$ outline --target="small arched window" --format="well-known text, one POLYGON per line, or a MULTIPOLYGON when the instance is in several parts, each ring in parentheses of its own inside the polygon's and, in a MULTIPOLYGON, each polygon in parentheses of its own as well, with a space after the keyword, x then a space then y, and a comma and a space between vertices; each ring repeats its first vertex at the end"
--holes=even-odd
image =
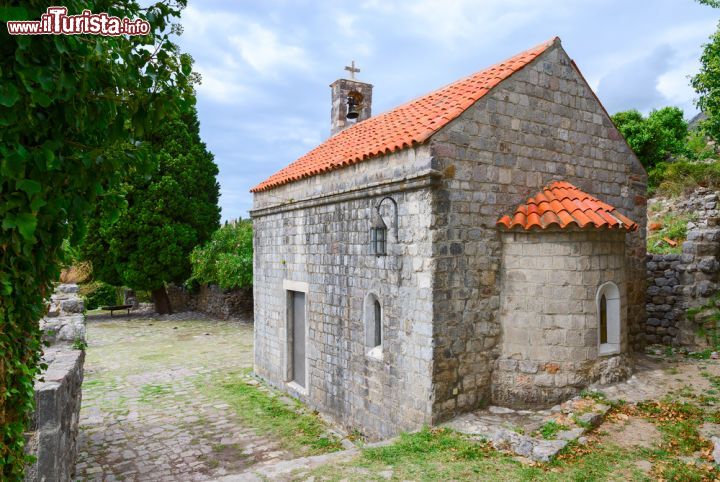
POLYGON ((621 309, 619 288, 612 282, 607 282, 600 286, 596 295, 598 326, 598 335, 599 351, 600 355, 614 354, 620 352, 621 309))
POLYGON ((605 294, 601 295, 599 311, 600 309, 600 343, 602 344, 608 342, 608 338, 607 309, 607 299, 605 294))
POLYGON ((380 302, 376 299, 374 303, 374 346, 380 346, 382 343, 382 330, 381 309, 380 302))
POLYGON ((379 298, 374 293, 370 293, 365 297, 364 310, 364 318, 365 336, 366 354, 373 358, 382 359, 383 324, 382 315, 383 312, 379 298))

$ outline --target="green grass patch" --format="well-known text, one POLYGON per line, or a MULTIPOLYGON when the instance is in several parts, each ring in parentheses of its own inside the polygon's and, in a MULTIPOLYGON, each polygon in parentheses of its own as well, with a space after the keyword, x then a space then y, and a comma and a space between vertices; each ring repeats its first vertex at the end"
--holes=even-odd
POLYGON ((551 420, 546 422, 538 429, 538 433, 545 439, 552 439, 556 438, 557 434, 562 431, 567 430, 569 427, 551 420))
MULTIPOLYGON (((244 423, 263 434, 271 434, 280 441, 283 447, 299 455, 313 455, 337 451, 343 448, 339 440, 327 433, 327 427, 316 414, 307 413, 299 402, 288 404, 285 395, 271 389, 261 390, 258 386, 250 384, 245 376, 235 376, 229 375, 214 382, 213 390, 216 396, 232 406, 244 423)), ((242 372, 247 376, 249 369, 242 372)))
POLYGON ((368 448, 363 451, 363 456, 366 460, 379 462, 387 464, 393 464, 405 458, 409 457, 441 455, 449 460, 476 460, 487 456, 489 445, 485 443, 473 442, 448 429, 438 429, 432 430, 427 427, 420 431, 412 434, 403 433, 397 442, 391 445, 374 448, 368 448))
POLYGON ((658 221, 662 224, 662 228, 648 233, 647 242, 647 249, 649 253, 660 254, 680 254, 682 251, 682 242, 686 239, 687 233, 687 223, 692 220, 692 215, 673 213, 667 213, 658 221), (678 242, 676 246, 671 246, 662 238, 667 238, 678 242))
POLYGON ((347 463, 326 465, 298 477, 303 480, 314 476, 317 481, 411 480, 418 481, 461 480, 504 481, 547 481, 551 482, 570 481, 630 480, 649 481, 633 463, 639 458, 637 451, 623 449, 613 445, 600 446, 591 451, 573 446, 558 460, 551 463, 531 466, 521 464, 510 456, 493 450, 488 443, 471 440, 466 436, 448 429, 424 429, 416 433, 402 434, 393 445, 364 449, 359 457, 347 463))
POLYGON ((692 464, 687 464, 686 462, 676 459, 670 459, 665 461, 661 461, 656 468, 656 471, 663 481, 682 482, 701 482, 713 480, 707 466, 703 467, 692 464))
POLYGON ((100 379, 91 379, 85 378, 82 383, 82 387, 84 390, 102 386, 106 385, 105 381, 104 381, 100 379))
POLYGON ((673 197, 688 193, 699 186, 707 187, 713 189, 720 187, 720 161, 715 159, 708 162, 687 160, 680 160, 673 162, 661 162, 648 171, 648 177, 649 193, 673 197))
POLYGON ((710 349, 700 351, 692 352, 691 351, 688 355, 689 358, 706 360, 710 359, 711 355, 714 350, 710 349))
POLYGON ((140 387, 140 396, 139 401, 147 403, 165 395, 169 394, 173 392, 172 387, 168 384, 147 384, 140 387))
POLYGON ((698 431, 699 426, 707 419, 704 410, 692 403, 665 399, 660 402, 642 402, 637 404, 638 410, 656 424, 663 436, 663 442, 660 449, 670 455, 688 455, 707 448, 709 442, 701 438, 698 431))

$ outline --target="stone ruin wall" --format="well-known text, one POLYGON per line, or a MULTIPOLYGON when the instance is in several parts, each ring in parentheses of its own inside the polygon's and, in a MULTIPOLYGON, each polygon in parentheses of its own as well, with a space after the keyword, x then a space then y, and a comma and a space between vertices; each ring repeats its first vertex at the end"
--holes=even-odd
POLYGON ((717 205, 719 193, 700 188, 688 199, 676 204, 673 209, 679 212, 696 215, 696 219, 688 224, 687 240, 682 244, 682 254, 647 254, 647 290, 646 307, 648 315, 645 331, 645 339, 648 344, 662 344, 697 348, 705 346, 705 338, 698 336, 698 325, 687 317, 688 309, 701 307, 709 302, 711 297, 717 293, 720 279, 720 212, 717 205))
POLYGON ((223 320, 234 319, 240 319, 244 321, 253 322, 253 293, 252 288, 225 290, 216 285, 201 285, 197 291, 191 291, 181 286, 169 285, 167 290, 173 312, 186 311, 197 311, 208 314, 223 320))
POLYGON ((74 284, 59 284, 52 296, 48 312, 40 323, 44 341, 51 345, 44 349, 43 362, 48 364, 48 368, 35 381, 35 399, 36 407, 27 436, 27 453, 36 457, 36 462, 26 468, 26 481, 72 481, 77 453, 78 422, 82 396, 81 391, 85 351, 74 348, 75 343, 85 343, 84 303, 77 293, 79 288, 74 284))

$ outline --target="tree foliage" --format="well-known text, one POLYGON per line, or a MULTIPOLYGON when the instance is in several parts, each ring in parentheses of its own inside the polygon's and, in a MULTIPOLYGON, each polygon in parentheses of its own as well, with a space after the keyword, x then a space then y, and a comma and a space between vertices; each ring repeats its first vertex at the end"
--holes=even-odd
POLYGON ((194 249, 191 255, 192 273, 191 280, 204 284, 217 284, 226 289, 231 289, 251 286, 253 279, 253 236, 252 223, 246 220, 226 225, 216 231, 208 243, 194 249))
POLYGON ((704 46, 703 52, 700 59, 701 65, 700 71, 692 78, 691 83, 698 95, 696 103, 697 107, 707 115, 707 119, 701 123, 702 130, 716 141, 720 141, 720 27, 710 38, 710 42, 704 46))
POLYGON ((630 110, 617 113, 612 116, 612 120, 646 169, 649 169, 673 156, 684 154, 686 150, 685 144, 688 133, 687 123, 684 119, 682 110, 676 107, 665 107, 658 110, 653 110, 646 119, 638 110, 630 110))
MULTIPOLYGON (((220 211, 218 206, 219 188, 216 178, 218 171, 212 156, 200 139, 198 122, 194 111, 164 126, 150 141, 158 163, 150 176, 130 175, 121 188, 125 203, 117 220, 107 215, 112 206, 99 205, 83 245, 83 257, 92 262, 95 278, 114 285, 124 285, 140 290, 152 290, 157 296, 164 297, 165 282, 183 283, 191 274, 189 255, 194 247, 207 241, 219 225, 220 211)), ((159 311, 165 312, 164 298, 155 300, 159 311)))
MULTIPOLYGON (((24 433, 33 405, 33 381, 40 367, 41 348, 38 321, 44 313, 44 302, 58 277, 64 239, 83 235, 85 218, 98 198, 106 195, 130 167, 142 170, 150 157, 145 140, 163 119, 171 118, 192 103, 191 60, 168 41, 172 19, 179 17, 179 5, 155 4, 143 9, 133 0, 64 1, 71 15, 85 8, 123 17, 148 19, 152 29, 148 35, 131 37, 75 36, 9 36, 5 28, 0 28, 0 469, 0 480, 22 480, 24 467, 24 433)), ((39 19, 49 5, 47 1, 25 0, 15 8, 2 10, 6 20, 39 19)))

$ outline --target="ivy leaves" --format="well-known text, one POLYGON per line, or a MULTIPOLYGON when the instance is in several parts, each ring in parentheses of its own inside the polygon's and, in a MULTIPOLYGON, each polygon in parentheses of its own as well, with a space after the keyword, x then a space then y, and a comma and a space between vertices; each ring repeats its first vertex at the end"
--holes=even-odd
POLYGON ((18 90, 13 84, 7 84, 0 87, 0 105, 7 107, 11 107, 19 100, 20 96, 18 90))
POLYGON ((5 229, 17 228, 20 233, 25 240, 32 240, 37 224, 37 218, 29 213, 21 213, 13 215, 9 215, 2 220, 2 228, 5 229))
MULTIPOLYGON (((194 105, 192 59, 180 53, 170 39, 172 25, 186 2, 161 1, 144 9, 135 0, 67 0, 64 4, 72 15, 86 9, 131 18, 144 17, 151 23, 151 32, 144 36, 11 36, 0 27, 0 480, 21 480, 24 466, 24 431, 33 403, 33 384, 41 352, 38 319, 42 316, 45 296, 50 294, 53 282, 57 279, 63 239, 84 235, 86 217, 99 200, 120 207, 115 189, 125 175, 144 176, 153 164, 153 154, 148 144, 155 131, 194 105)), ((22 19, 39 19, 48 6, 46 1, 26 0, 22 7, 22 19)))

